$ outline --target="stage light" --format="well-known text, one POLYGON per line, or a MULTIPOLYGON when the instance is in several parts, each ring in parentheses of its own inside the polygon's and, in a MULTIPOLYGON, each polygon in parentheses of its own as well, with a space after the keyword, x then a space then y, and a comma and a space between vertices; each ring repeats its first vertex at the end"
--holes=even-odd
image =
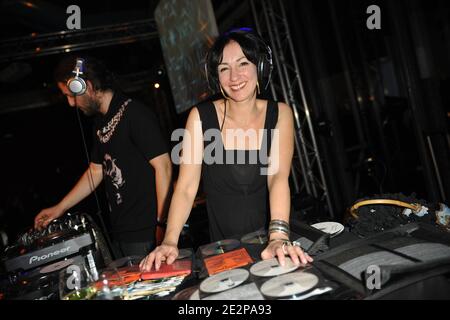
POLYGON ((24 5, 29 8, 36 8, 36 5, 30 2, 23 2, 24 5))
POLYGON ((159 89, 160 88, 160 84, 159 83, 155 83, 154 86, 155 89, 159 89))

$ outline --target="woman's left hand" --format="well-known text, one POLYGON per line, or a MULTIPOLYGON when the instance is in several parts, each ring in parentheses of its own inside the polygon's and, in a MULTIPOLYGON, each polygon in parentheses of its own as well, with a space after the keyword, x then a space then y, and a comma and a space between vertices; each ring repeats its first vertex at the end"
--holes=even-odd
POLYGON ((313 260, 308 254, 304 252, 298 244, 294 244, 288 240, 278 239, 280 240, 272 240, 261 254, 261 258, 264 260, 274 258, 272 257, 277 257, 279 262, 281 266, 285 266, 285 256, 289 256, 295 265, 299 265, 300 264, 305 265, 313 261, 313 260))

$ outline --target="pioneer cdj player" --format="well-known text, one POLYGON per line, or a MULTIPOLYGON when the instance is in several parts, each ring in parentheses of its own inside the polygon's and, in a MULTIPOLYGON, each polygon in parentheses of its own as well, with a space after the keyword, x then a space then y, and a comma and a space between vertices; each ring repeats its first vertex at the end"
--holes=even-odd
POLYGON ((90 216, 82 213, 67 213, 61 217, 52 221, 46 228, 40 231, 36 230, 30 230, 22 234, 12 246, 6 248, 1 260, 1 267, 7 278, 3 280, 0 289, 6 299, 58 299, 58 276, 60 271, 73 264, 81 265, 89 270, 94 277, 98 270, 111 262, 110 254, 102 234, 90 216))

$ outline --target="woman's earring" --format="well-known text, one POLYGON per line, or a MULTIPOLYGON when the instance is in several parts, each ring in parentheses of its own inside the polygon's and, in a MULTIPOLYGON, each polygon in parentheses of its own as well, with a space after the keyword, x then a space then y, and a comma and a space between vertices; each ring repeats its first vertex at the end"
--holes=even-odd
POLYGON ((228 100, 229 99, 227 95, 225 93, 221 85, 219 85, 220 89, 221 92, 224 98, 228 100))
POLYGON ((259 96, 260 94, 260 90, 259 81, 257 81, 256 85, 257 87, 257 92, 259 96))

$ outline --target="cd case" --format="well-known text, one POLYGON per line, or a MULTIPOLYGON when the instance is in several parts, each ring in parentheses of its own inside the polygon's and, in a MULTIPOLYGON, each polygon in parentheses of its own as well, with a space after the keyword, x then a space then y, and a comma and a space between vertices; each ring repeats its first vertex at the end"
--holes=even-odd
POLYGON ((145 280, 158 279, 176 276, 187 275, 191 274, 192 270, 192 260, 177 260, 170 264, 162 263, 159 270, 155 270, 153 267, 151 271, 145 272, 141 272, 138 265, 136 265, 120 268, 119 272, 123 278, 130 278, 136 280, 145 280))
POLYGON ((159 270, 152 270, 148 272, 143 272, 141 275, 141 279, 144 280, 156 279, 175 276, 179 276, 183 275, 186 276, 192 273, 192 260, 177 260, 171 264, 162 263, 159 270))
POLYGON ((237 268, 253 263, 252 259, 245 248, 240 248, 242 249, 235 250, 222 254, 210 257, 204 259, 205 266, 209 275, 213 275, 221 272, 237 268))

